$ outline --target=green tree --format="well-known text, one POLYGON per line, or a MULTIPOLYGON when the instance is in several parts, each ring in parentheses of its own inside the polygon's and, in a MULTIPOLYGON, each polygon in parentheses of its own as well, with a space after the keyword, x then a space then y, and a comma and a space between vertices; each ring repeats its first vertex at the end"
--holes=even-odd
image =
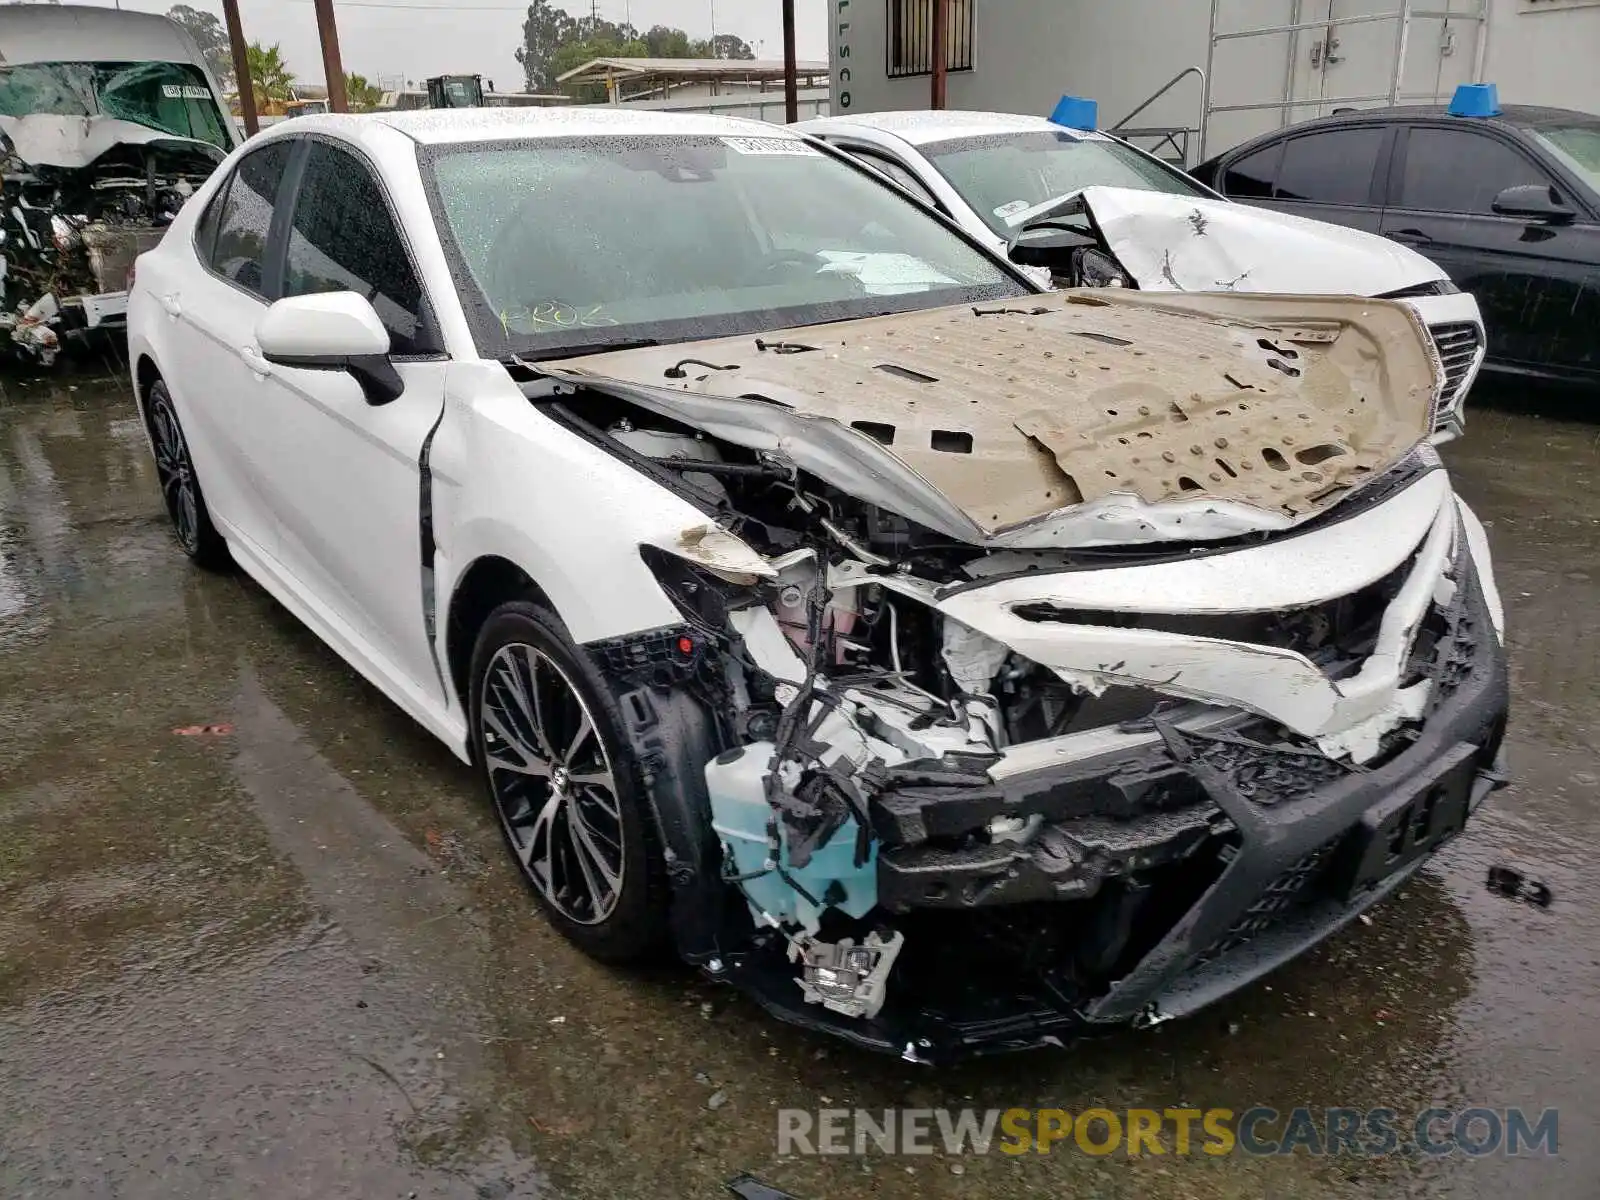
POLYGON ((693 47, 685 31, 656 24, 643 35, 647 50, 646 57, 663 58, 686 58, 693 57, 692 51, 693 47))
POLYGON ((725 33, 716 35, 709 43, 710 51, 709 57, 732 60, 753 60, 755 56, 753 49, 741 38, 734 34, 725 33))
POLYGON ((516 52, 517 61, 523 66, 527 91, 538 93, 554 92, 556 73, 551 68, 551 60, 562 44, 577 37, 577 22, 571 15, 548 0, 531 0, 523 28, 523 44, 516 52))
MULTIPOLYGON (((631 27, 620 29, 614 27, 590 37, 564 43, 554 54, 550 63, 551 74, 557 79, 566 72, 575 69, 596 58, 634 58, 649 57, 646 43, 635 35, 631 27)), ((568 85, 564 88, 569 95, 582 102, 604 102, 607 98, 603 83, 576 86, 568 85)))
POLYGON ((370 112, 380 107, 383 100, 383 89, 360 74, 347 73, 345 77, 345 87, 350 112, 370 112))
MULTIPOLYGON (((534 92, 555 92, 559 76, 598 57, 707 58, 754 59, 754 52, 744 40, 733 34, 721 34, 712 40, 693 39, 683 30, 657 24, 643 33, 628 23, 618 23, 591 16, 575 17, 551 0, 530 0, 523 29, 523 44, 515 54, 523 67, 527 90, 534 92)), ((566 90, 580 101, 605 100, 604 86, 588 85, 566 90)))
POLYGON ((265 48, 259 43, 251 43, 247 48, 246 55, 249 73, 257 105, 282 104, 292 99, 295 78, 283 58, 280 46, 276 44, 265 48))
POLYGON ((183 27, 193 39, 202 53, 209 68, 219 81, 230 87, 235 83, 230 44, 225 27, 214 13, 200 11, 187 4, 177 4, 166 13, 168 19, 183 27))

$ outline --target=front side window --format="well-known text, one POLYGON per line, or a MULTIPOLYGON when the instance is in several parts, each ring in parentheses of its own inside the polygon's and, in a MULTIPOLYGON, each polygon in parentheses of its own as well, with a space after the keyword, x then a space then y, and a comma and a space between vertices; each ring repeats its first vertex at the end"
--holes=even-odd
POLYGON ((34 63, 0 67, 0 115, 23 117, 37 113, 82 117, 104 116, 133 122, 171 135, 200 140, 227 151, 234 144, 226 129, 226 118, 201 68, 189 63, 149 61, 119 63, 34 63))
POLYGON ((897 190, 790 135, 763 137, 591 137, 438 147, 423 154, 424 172, 453 273, 481 352, 487 357, 569 354, 628 340, 688 340, 761 331, 1026 294, 1026 285, 897 190))
POLYGON ((1349 206, 1361 206, 1370 203, 1371 189, 1386 131, 1377 126, 1368 128, 1335 130, 1293 138, 1284 147, 1283 159, 1277 173, 1273 194, 1274 199, 1349 206))
POLYGON ((1508 187, 1529 184, 1548 184, 1549 180, 1529 159, 1499 139, 1471 130, 1422 126, 1411 128, 1407 144, 1405 167, 1397 206, 1415 210, 1484 215, 1493 215, 1493 199, 1508 187))
POLYGON ((1267 199, 1272 197, 1279 167, 1283 157, 1284 143, 1280 141, 1239 159, 1226 168, 1222 188, 1224 194, 1232 198, 1247 199, 1267 199))
POLYGON ((349 153, 321 142, 312 142, 289 233, 284 290, 286 296, 350 290, 370 300, 392 337, 395 354, 426 353, 421 289, 382 190, 367 165, 349 153))
POLYGON ((1109 139, 1085 138, 1063 131, 1040 130, 950 140, 921 146, 924 155, 997 235, 1008 239, 1015 233, 1005 224, 1005 217, 1092 186, 1112 186, 1190 196, 1208 196, 1194 181, 1125 145, 1109 139))
POLYGON ((216 227, 215 245, 210 256, 211 267, 226 279, 259 296, 265 296, 267 249, 278 193, 290 155, 290 141, 275 141, 243 157, 223 195, 216 227))
POLYGON ((1577 124, 1540 127, 1530 130, 1533 137, 1555 158, 1586 183, 1596 195, 1600 195, 1600 121, 1577 124))

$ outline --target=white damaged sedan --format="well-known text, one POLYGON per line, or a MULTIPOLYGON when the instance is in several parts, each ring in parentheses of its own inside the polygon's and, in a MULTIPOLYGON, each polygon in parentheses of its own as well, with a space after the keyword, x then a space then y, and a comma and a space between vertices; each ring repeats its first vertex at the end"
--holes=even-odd
POLYGON ((553 925, 592 955, 619 962, 668 950, 786 1019, 919 1061, 1055 1043, 1086 1027, 1178 1017, 1250 982, 1327 936, 1405 881, 1497 785, 1508 692, 1501 614, 1484 536, 1428 443, 1446 373, 1414 308, 1381 299, 1082 290, 1047 293, 863 166, 780 129, 732 120, 594 108, 304 118, 237 150, 138 265, 129 317, 130 360, 167 510, 184 551, 205 566, 234 562, 476 771, 517 866, 553 925))

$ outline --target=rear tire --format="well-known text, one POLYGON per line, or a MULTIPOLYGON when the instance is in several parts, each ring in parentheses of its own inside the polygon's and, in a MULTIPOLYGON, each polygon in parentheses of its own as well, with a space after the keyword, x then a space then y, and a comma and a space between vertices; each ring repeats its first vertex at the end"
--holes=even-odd
POLYGON ((559 617, 538 605, 521 599, 501 605, 487 618, 477 638, 470 673, 470 717, 475 761, 513 858, 555 928, 592 958, 623 964, 662 957, 669 944, 667 881, 650 802, 611 689, 581 649, 573 645, 559 617))
POLYGON ((226 543, 212 522, 174 404, 164 382, 158 379, 150 385, 146 402, 159 482, 165 507, 180 545, 188 556, 201 567, 212 570, 225 570, 231 561, 226 543))

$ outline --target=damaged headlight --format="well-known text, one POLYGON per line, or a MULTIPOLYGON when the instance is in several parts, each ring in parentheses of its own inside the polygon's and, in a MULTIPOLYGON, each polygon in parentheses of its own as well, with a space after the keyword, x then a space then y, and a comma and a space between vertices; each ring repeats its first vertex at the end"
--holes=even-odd
POLYGON ((1073 257, 1071 284, 1076 287, 1133 287, 1133 281, 1112 255, 1099 249, 1088 248, 1077 251, 1073 257))
POLYGON ((640 546, 641 558, 669 598, 691 623, 719 631, 725 626, 728 610, 739 602, 749 603, 754 595, 753 589, 764 578, 757 570, 772 576, 772 570, 740 542, 719 530, 714 530, 701 538, 669 550, 649 545, 640 546), (733 553, 718 554, 730 548, 744 552, 736 557, 733 553))

